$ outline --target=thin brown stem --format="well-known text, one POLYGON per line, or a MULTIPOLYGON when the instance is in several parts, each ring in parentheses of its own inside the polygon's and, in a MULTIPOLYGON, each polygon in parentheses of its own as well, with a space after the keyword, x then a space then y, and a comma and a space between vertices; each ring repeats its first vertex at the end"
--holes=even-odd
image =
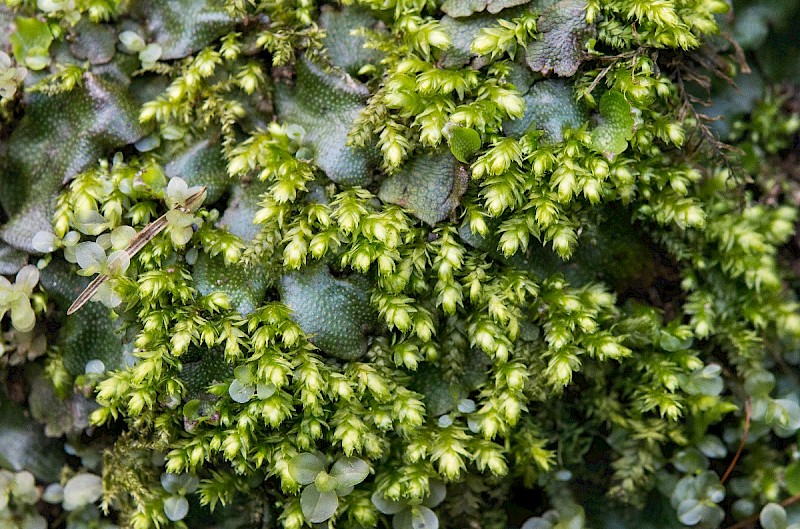
POLYGON ((735 467, 740 457, 745 445, 749 431, 751 419, 751 401, 749 395, 745 401, 745 419, 743 435, 738 448, 727 469, 720 480, 720 484, 724 484, 727 479, 735 467))

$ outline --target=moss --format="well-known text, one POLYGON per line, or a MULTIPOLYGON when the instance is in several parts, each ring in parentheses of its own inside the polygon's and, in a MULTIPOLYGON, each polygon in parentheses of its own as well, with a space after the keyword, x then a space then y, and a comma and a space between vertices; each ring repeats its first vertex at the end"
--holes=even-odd
MULTIPOLYGON (((769 97, 727 130, 745 154, 727 150, 695 105, 695 91, 735 69, 736 49, 719 44, 717 17, 728 9, 726 2, 613 0, 504 2, 365 0, 338 5, 307 2, 179 1, 138 3, 13 3, 14 14, 47 31, 47 45, 15 47, 3 32, 3 148, 2 229, 8 274, 38 259, 42 284, 0 282, 0 313, 36 314, 36 324, 3 336, 17 358, 44 364, 59 397, 76 391, 95 403, 88 429, 57 420, 29 390, 45 381, 7 368, 8 391, 69 440, 65 471, 39 475, 45 485, 93 472, 104 476, 104 516, 90 497, 70 515, 130 527, 301 527, 314 522, 339 527, 523 526, 639 526, 643 507, 658 506, 654 527, 719 525, 724 518, 744 518, 797 492, 791 439, 800 429, 796 366, 800 324, 790 246, 796 217, 793 178, 777 163, 795 145, 798 119, 791 94, 769 97), (64 311, 87 283, 78 277, 97 272, 98 299, 67 317, 64 311), (732 477, 723 476, 747 424, 752 438, 732 477), (22 353, 36 340, 50 344, 46 361, 22 353), (20 75, 29 60, 42 69, 20 75)), ((18 431, 16 415, 0 420, 0 434, 18 431)), ((55 499, 53 512, 75 506, 55 499)))

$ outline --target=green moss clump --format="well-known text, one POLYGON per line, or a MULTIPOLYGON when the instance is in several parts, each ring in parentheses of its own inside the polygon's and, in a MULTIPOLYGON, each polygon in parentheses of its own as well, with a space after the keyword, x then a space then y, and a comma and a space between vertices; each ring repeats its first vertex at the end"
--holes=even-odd
MULTIPOLYGON (((35 471, 50 507, 69 527, 178 528, 435 527, 715 527, 760 515, 763 526, 777 527, 800 487, 793 437, 800 431, 800 387, 792 371, 800 362, 796 256, 797 174, 789 167, 800 126, 797 91, 773 89, 738 111, 719 84, 743 69, 736 50, 720 36, 728 3, 720 0, 546 0, 478 1, 360 0, 337 3, 191 0, 6 2, 1 11, 0 62, 0 272, 16 279, 0 281, 0 317, 7 313, 0 353, 7 390, 0 402, 11 411, 0 419, 0 465, 35 471), (697 104, 705 89, 730 124, 714 124, 697 104), (94 274, 97 293, 87 307, 65 312, 94 274), (28 440, 48 436, 56 450, 40 455, 28 440), (25 404, 45 427, 23 421, 25 404)), ((31 512, 30 501, 7 512, 31 512)))

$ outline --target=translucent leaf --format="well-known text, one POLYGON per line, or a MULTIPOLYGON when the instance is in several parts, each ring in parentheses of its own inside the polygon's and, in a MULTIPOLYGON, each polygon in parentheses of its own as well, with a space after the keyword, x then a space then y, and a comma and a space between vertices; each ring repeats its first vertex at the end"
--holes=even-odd
POLYGON ((371 501, 378 511, 384 514, 391 515, 396 514, 408 507, 408 503, 400 500, 393 500, 385 497, 381 491, 377 490, 371 495, 371 501))
POLYGON ((172 177, 167 185, 166 196, 168 205, 172 206, 184 204, 190 195, 188 185, 184 179, 179 177, 172 177))
POLYGON ((544 518, 540 517, 533 517, 526 520, 522 525, 520 529, 551 529, 553 526, 552 522, 544 518))
POLYGON ((31 306, 28 298, 23 296, 16 300, 11 307, 11 317, 14 328, 22 332, 29 332, 35 327, 35 314, 31 306))
POLYGON ((145 42, 140 35, 135 32, 131 31, 124 31, 119 34, 119 39, 120 41, 126 49, 132 52, 139 52, 143 50, 146 46, 145 42))
POLYGON ((438 516, 430 509, 423 506, 416 506, 414 507, 409 507, 394 516, 393 521, 393 529, 438 529, 439 525, 438 516))
POLYGON ((97 211, 91 209, 79 211, 75 216, 74 222, 77 229, 81 232, 88 235, 97 236, 107 229, 109 224, 106 218, 97 211))
POLYGON ((258 399, 264 400, 270 397, 275 393, 277 389, 275 385, 270 383, 266 384, 258 384, 256 388, 256 394, 258 399))
POLYGON ((438 529, 439 525, 439 521, 437 516, 430 508, 423 506, 419 506, 412 509, 412 514, 413 512, 411 523, 413 529, 438 529))
POLYGON ((709 462, 705 455, 695 448, 691 447, 677 453, 673 458, 673 463, 678 470, 685 473, 693 473, 708 469, 709 462))
POLYGON ((160 59, 162 55, 163 51, 160 45, 153 43, 151 43, 142 50, 138 54, 140 60, 143 64, 143 66, 147 66, 151 65, 160 59))
POLYGON ((124 274, 130 265, 130 255, 126 252, 122 250, 119 250, 112 253, 108 258, 108 262, 106 268, 106 272, 111 276, 124 274))
POLYGON ((289 460, 288 469, 289 473, 294 480, 303 485, 305 485, 313 482, 319 473, 325 471, 325 462, 319 455, 308 453, 301 453, 289 460))
POLYGON ((462 399, 457 406, 458 411, 462 413, 473 413, 476 409, 476 405, 474 401, 470 399, 462 399))
POLYGON ((231 398, 238 403, 247 403, 255 393, 255 388, 251 385, 243 385, 238 379, 234 379, 230 384, 228 392, 231 398))
POLYGON ((682 524, 690 526, 697 525, 703 518, 704 508, 697 499, 688 499, 681 502, 677 509, 678 518, 682 524))
POLYGON ((335 513, 338 506, 338 498, 335 492, 331 491, 327 492, 320 492, 314 485, 310 485, 303 490, 300 502, 302 513, 310 523, 321 523, 329 519, 335 513))
POLYGON ((106 260, 106 256, 105 252, 101 246, 94 242, 84 242, 77 245, 76 250, 76 257, 78 265, 88 274, 99 273, 104 267, 106 260))
POLYGON ((759 517, 760 523, 763 529, 786 529, 788 524, 786 511, 781 505, 774 503, 769 503, 762 508, 759 517))
POLYGON ((87 374, 103 374, 105 371, 105 365, 100 359, 94 359, 86 363, 85 372, 87 374))
POLYGON ((717 437, 713 435, 706 435, 696 447, 707 457, 717 459, 724 458, 727 454, 727 449, 723 442, 717 437))
POLYGON ((431 508, 438 506, 445 499, 447 491, 445 484, 438 480, 431 480, 429 483, 430 492, 427 498, 423 501, 422 505, 431 508))
POLYGON ((336 461, 332 467, 330 473, 338 482, 338 487, 352 487, 362 482, 369 474, 369 465, 362 459, 350 457, 344 457, 336 461))
POLYGON ((80 473, 71 478, 66 484, 64 488, 64 498, 63 505, 64 509, 69 511, 74 510, 96 501, 102 496, 103 488, 101 478, 97 475, 86 473, 80 473))
POLYGON ((180 521, 189 513, 189 504, 186 498, 182 496, 171 496, 164 501, 164 512, 170 521, 180 521))
POLYGON ((54 483, 47 486, 43 493, 42 498, 44 501, 53 504, 60 504, 63 500, 64 490, 62 486, 58 483, 54 483))
POLYGON ((54 251, 57 246, 57 239, 53 233, 46 231, 38 231, 31 242, 31 246, 38 252, 43 253, 50 253, 54 251))
POLYGON ((111 246, 116 250, 121 250, 125 249, 136 234, 136 231, 133 227, 125 225, 126 226, 120 226, 114 229, 110 234, 111 242, 111 246))
POLYGON ((33 265, 25 265, 17 274, 15 280, 15 285, 27 295, 30 295, 33 290, 38 283, 40 278, 40 273, 37 267, 33 265))
POLYGON ((194 492, 198 485, 198 478, 188 473, 177 474, 165 472, 161 476, 160 481, 163 488, 172 495, 183 495, 194 492))
POLYGON ((244 385, 249 385, 254 383, 255 379, 249 366, 243 365, 244 366, 239 366, 234 369, 234 376, 237 381, 244 385))

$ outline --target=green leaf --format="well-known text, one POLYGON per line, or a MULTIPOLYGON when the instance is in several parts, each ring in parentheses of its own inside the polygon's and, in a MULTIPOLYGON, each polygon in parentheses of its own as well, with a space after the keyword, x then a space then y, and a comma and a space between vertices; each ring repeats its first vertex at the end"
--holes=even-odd
POLYGON ((261 226, 253 222, 256 212, 261 208, 259 204, 261 197, 270 187, 270 183, 255 179, 248 183, 241 182, 233 187, 230 200, 218 224, 228 228, 229 232, 237 236, 246 242, 251 241, 261 230, 261 226))
POLYGON ((64 488, 63 509, 70 511, 75 510, 99 500, 103 493, 103 485, 100 476, 88 473, 79 473, 68 480, 64 488))
POLYGON ((781 505, 774 503, 769 503, 762 508, 759 517, 760 523, 763 529, 786 529, 788 524, 786 511, 781 505))
POLYGON ((255 393, 255 388, 251 385, 243 385, 237 378, 230 383, 228 392, 231 398, 238 403, 247 403, 255 393))
POLYGON ((317 263, 283 276, 279 284, 280 299, 292 310, 291 317, 309 337, 310 341, 328 355, 345 360, 354 360, 366 354, 367 342, 366 334, 374 320, 374 312, 369 302, 369 293, 358 281, 337 279, 332 276, 327 266, 317 263))
POLYGON ((288 469, 289 473, 293 479, 302 485, 306 485, 312 483, 316 478, 319 473, 325 471, 325 461, 318 455, 310 453, 300 453, 291 459, 288 464, 288 469))
POLYGON ((634 120, 631 114, 631 107, 621 92, 613 90, 603 95, 599 103, 600 123, 592 132, 592 140, 594 147, 611 159, 625 150, 633 133, 634 120))
POLYGON ((189 511, 189 504, 186 498, 182 496, 172 496, 164 500, 164 512, 168 519, 172 521, 179 521, 186 517, 189 511))
POLYGON ((233 366, 225 361, 223 349, 219 347, 208 349, 201 349, 190 345, 188 350, 181 358, 183 363, 181 373, 179 377, 186 387, 188 399, 198 398, 205 393, 209 385, 230 380, 233 375, 233 366))
POLYGON ((53 36, 48 24, 35 18, 28 18, 18 17, 16 21, 16 30, 10 37, 13 53, 18 63, 23 64, 33 70, 42 70, 50 63, 49 48, 53 40, 53 36))
POLYGON ((335 513, 338 506, 338 497, 334 491, 321 492, 312 484, 305 488, 301 496, 300 504, 303 514, 310 523, 321 523, 329 519, 335 513))
POLYGON ((364 481, 369 474, 369 465, 362 459, 350 457, 344 457, 336 461, 332 467, 330 473, 338 482, 338 488, 342 488, 353 487, 364 481))
POLYGON ((441 10, 453 18, 466 17, 485 10, 492 14, 496 14, 507 8, 527 4, 531 0, 447 0, 441 5, 441 10))
POLYGON ((563 130, 567 128, 578 128, 586 121, 587 117, 584 107, 576 101, 572 83, 559 79, 547 79, 533 83, 528 91, 524 93, 522 97, 526 104, 526 109, 521 118, 505 122, 503 129, 506 134, 518 138, 533 130, 541 130, 545 132, 543 139, 548 142, 559 142, 563 140, 563 130))
POLYGON ((595 28, 587 23, 585 15, 587 7, 587 0, 539 0, 532 4, 532 9, 542 14, 537 21, 538 38, 528 45, 525 58, 527 65, 535 72, 539 72, 545 75, 552 73, 562 77, 571 77, 576 73, 579 66, 587 57, 586 46, 595 33, 595 28))
POLYGON ((263 265, 249 267, 239 264, 226 265, 222 255, 210 257, 203 251, 198 257, 193 269, 193 277, 197 290, 204 296, 216 292, 223 292, 228 295, 232 307, 244 316, 252 313, 262 302, 267 290, 269 278, 263 265))
POLYGON ((787 489, 790 495, 795 495, 800 493, 800 460, 793 462, 786 467, 784 478, 786 482, 787 489))
POLYGON ((220 199, 229 189, 232 183, 227 173, 227 165, 222 153, 222 149, 218 137, 212 135, 202 138, 190 144, 176 153, 170 153, 169 160, 164 166, 164 173, 169 178, 180 177, 191 187, 200 185, 207 187, 206 204, 212 204, 220 199))
POLYGON ((0 172, 0 202, 14 216, 0 231, 0 237, 11 245, 29 252, 36 252, 32 245, 33 238, 39 231, 52 232, 51 222, 54 212, 54 201, 63 184, 114 150, 137 141, 146 134, 138 120, 138 108, 123 87, 91 73, 85 73, 81 85, 66 93, 50 96, 35 94, 31 97, 24 116, 11 133, 5 146, 6 170, 0 172))
POLYGON ((324 46, 332 64, 352 75, 356 74, 361 67, 370 64, 378 64, 384 55, 378 50, 363 47, 367 40, 364 36, 354 33, 363 28, 368 30, 381 32, 385 33, 385 29, 369 10, 356 5, 345 5, 340 9, 336 9, 331 5, 323 5, 320 9, 319 26, 327 32, 324 41, 324 46))
POLYGON ((6 397, 5 392, 0 392, 0 467, 18 471, 25 469, 33 473, 39 481, 50 483, 58 481, 62 466, 67 462, 60 443, 46 437, 41 426, 30 418, 22 407, 6 397))
POLYGON ((433 152, 420 153, 409 161, 393 176, 386 179, 381 185, 378 195, 382 201, 398 205, 409 210, 413 215, 431 226, 447 218, 457 207, 468 183, 468 176, 464 170, 460 170, 456 158, 444 148, 433 152))
POLYGON ((470 128, 462 127, 454 127, 448 139, 451 153, 462 163, 469 163, 469 159, 481 148, 482 144, 480 136, 477 131, 470 128))
POLYGON ((313 159, 331 181, 346 185, 364 185, 370 181, 375 158, 372 150, 352 148, 346 145, 347 136, 355 120, 365 106, 363 102, 369 94, 365 86, 346 75, 325 72, 320 66, 303 57, 296 64, 296 75, 294 86, 280 84, 276 87, 275 104, 279 121, 302 126, 307 131, 303 142, 313 149, 313 159))
POLYGON ((236 21, 226 10, 223 3, 215 0, 151 0, 132 2, 131 7, 131 15, 142 22, 146 28, 147 42, 157 43, 163 51, 161 60, 170 60, 185 57, 207 46, 220 37, 232 31, 236 21))
POLYGON ((405 509, 408 505, 407 501, 397 500, 393 500, 385 497, 383 493, 379 490, 376 490, 371 497, 371 501, 378 511, 384 514, 391 515, 396 514, 405 509))
POLYGON ((423 506, 414 506, 406 509, 394 516, 393 524, 394 529, 438 529, 439 525, 439 521, 437 515, 430 509, 423 506))

